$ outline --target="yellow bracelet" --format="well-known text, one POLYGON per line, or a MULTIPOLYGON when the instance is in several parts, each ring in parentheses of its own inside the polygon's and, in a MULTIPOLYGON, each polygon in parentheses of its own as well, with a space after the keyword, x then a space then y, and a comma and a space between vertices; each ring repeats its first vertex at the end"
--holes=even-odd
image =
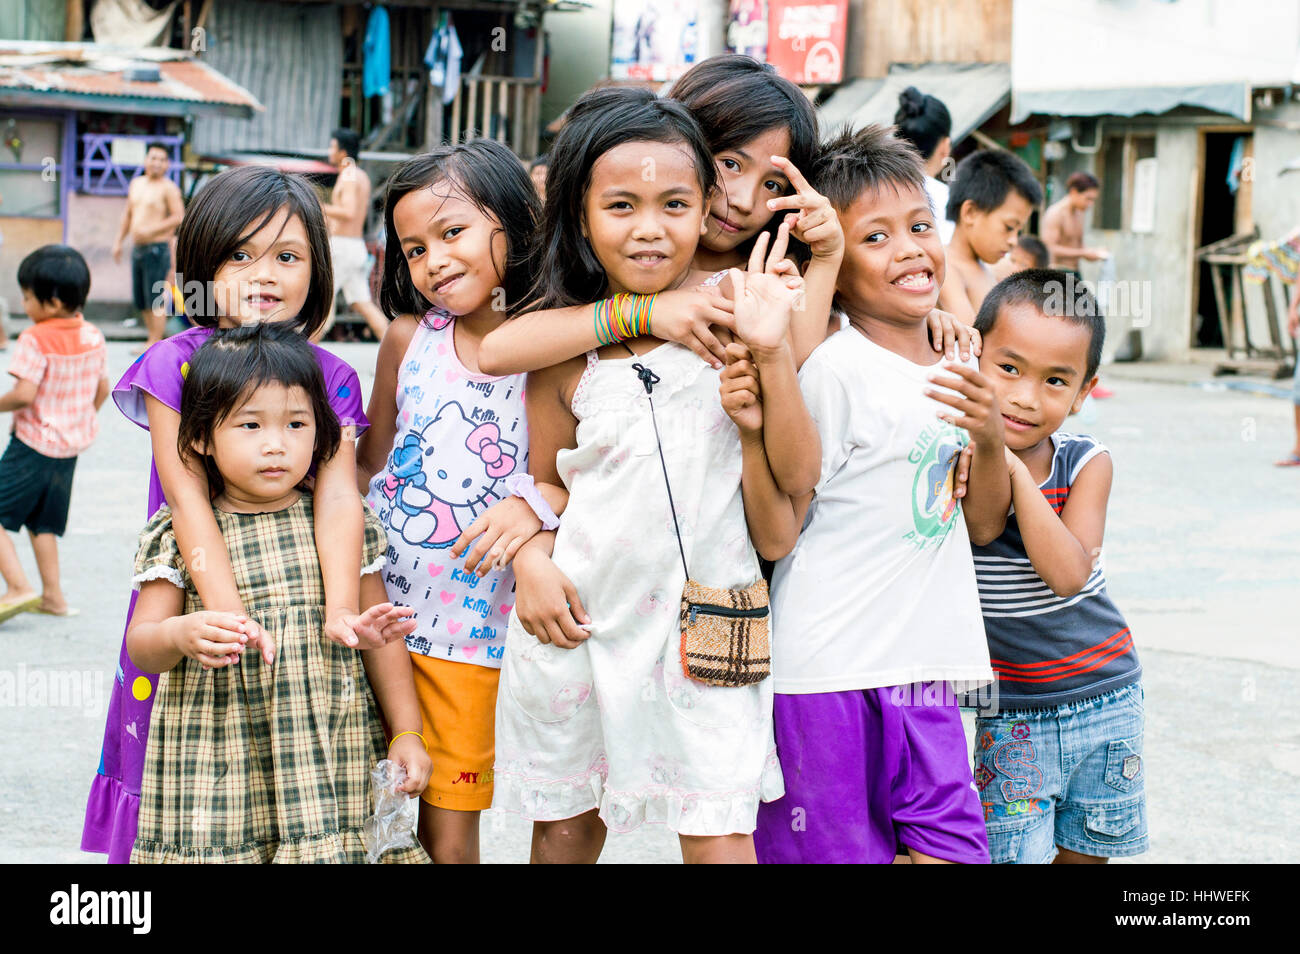
POLYGON ((389 749, 401 737, 409 734, 417 736, 421 741, 425 748, 427 753, 428 749, 427 742, 421 733, 413 730, 407 730, 397 734, 389 743, 389 749))

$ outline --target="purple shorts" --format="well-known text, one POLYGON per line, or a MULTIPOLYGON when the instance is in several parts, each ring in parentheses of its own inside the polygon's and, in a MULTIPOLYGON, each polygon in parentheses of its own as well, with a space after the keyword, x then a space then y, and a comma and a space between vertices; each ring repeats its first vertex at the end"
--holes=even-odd
POLYGON ((980 799, 974 785, 959 708, 942 682, 910 686, 812 694, 776 694, 774 709, 776 743, 785 782, 785 797, 759 806, 755 842, 759 863, 890 863, 908 848, 950 862, 987 864, 990 858, 980 799))

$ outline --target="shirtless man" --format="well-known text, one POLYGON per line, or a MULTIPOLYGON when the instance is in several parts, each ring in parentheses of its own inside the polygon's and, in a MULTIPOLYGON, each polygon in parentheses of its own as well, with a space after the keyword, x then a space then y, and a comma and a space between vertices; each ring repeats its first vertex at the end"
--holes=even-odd
POLYGON ((112 250, 113 260, 120 263, 124 239, 129 235, 133 244, 131 259, 134 306, 140 313, 147 332, 146 349, 163 338, 166 319, 165 307, 172 268, 171 242, 184 214, 181 192, 168 176, 170 160, 168 147, 151 142, 147 148, 143 174, 132 179, 128 188, 127 202, 112 250))
POLYGON ((1081 278, 1078 268, 1080 258, 1094 261, 1106 258, 1109 254, 1105 248, 1090 248, 1083 245, 1085 215, 1099 196, 1099 181, 1090 173, 1079 171, 1068 176, 1066 195, 1047 209, 1042 219, 1042 237, 1051 254, 1052 267, 1074 272, 1076 279, 1081 278))
POLYGON ((371 183, 367 174, 356 163, 360 148, 360 138, 353 130, 337 129, 332 132, 327 161, 340 169, 329 203, 322 206, 330 227, 335 287, 329 318, 313 340, 317 340, 327 332, 334 322, 334 303, 340 289, 348 306, 362 315, 377 340, 382 340, 389 321, 371 300, 369 282, 369 255, 363 238, 371 194, 371 183))
POLYGON ((1001 277, 992 268, 1016 247, 1019 234, 1042 199, 1042 190, 1031 169, 1016 155, 999 150, 982 150, 969 156, 959 164, 950 188, 946 217, 955 223, 952 239, 946 248, 947 268, 937 307, 949 312, 962 324, 972 325, 985 297, 1001 277))

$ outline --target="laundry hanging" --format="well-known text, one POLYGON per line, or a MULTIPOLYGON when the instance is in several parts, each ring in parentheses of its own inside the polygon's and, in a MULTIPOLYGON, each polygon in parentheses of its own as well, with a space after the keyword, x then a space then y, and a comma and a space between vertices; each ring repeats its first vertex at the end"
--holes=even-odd
POLYGON ((388 13, 383 6, 375 6, 368 19, 363 47, 364 60, 363 65, 363 95, 367 97, 384 95, 389 91, 390 73, 390 29, 388 13))
POLYGON ((443 104, 449 104, 454 100, 460 85, 461 67, 463 52, 450 12, 443 11, 432 35, 424 56, 424 65, 428 68, 430 85, 441 88, 443 104))

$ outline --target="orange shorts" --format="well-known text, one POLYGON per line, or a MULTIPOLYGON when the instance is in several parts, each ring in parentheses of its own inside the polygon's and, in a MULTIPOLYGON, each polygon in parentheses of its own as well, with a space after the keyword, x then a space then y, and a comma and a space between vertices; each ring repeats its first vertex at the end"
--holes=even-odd
POLYGON ((433 769, 428 786, 420 797, 431 806, 462 811, 481 811, 490 808, 493 794, 494 722, 499 670, 411 653, 414 680, 433 769))

